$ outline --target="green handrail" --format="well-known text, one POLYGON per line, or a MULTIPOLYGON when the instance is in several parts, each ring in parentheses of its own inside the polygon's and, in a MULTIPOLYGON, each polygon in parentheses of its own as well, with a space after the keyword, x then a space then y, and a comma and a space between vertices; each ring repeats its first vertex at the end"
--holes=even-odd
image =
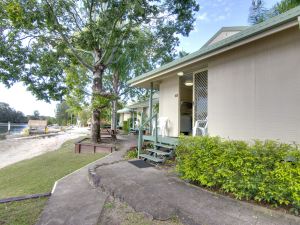
MULTIPOLYGON (((154 114, 153 116, 149 118, 143 123, 139 126, 138 133, 139 131, 138 136, 138 158, 139 158, 141 150, 142 150, 143 138, 143 132, 145 125, 147 125, 151 120, 151 123, 154 118, 155 120, 155 144, 157 144, 158 139, 157 124, 158 114, 154 114)), ((143 112, 141 115, 141 121, 143 121, 143 112)), ((150 130, 152 130, 151 128, 150 130)), ((152 136, 152 133, 151 134, 152 136)))

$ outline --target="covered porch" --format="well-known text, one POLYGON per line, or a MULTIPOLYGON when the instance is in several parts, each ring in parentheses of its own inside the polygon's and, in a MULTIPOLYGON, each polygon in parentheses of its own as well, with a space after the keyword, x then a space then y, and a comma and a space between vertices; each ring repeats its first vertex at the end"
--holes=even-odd
MULTIPOLYGON (((156 90, 159 90, 160 95, 159 102, 159 109, 157 115, 157 126, 155 128, 154 119, 149 121, 150 133, 154 135, 152 131, 157 129, 158 133, 158 136, 176 138, 180 135, 202 135, 202 132, 198 129, 195 130, 195 125, 206 127, 206 132, 207 134, 208 116, 208 70, 206 66, 202 68, 194 69, 191 71, 179 71, 171 75, 173 76, 161 77, 158 79, 148 82, 148 84, 143 83, 143 87, 150 89, 150 93, 152 93, 156 90)), ((148 118, 152 118, 155 113, 153 111, 153 104, 154 106, 153 98, 149 97, 149 113, 148 118)))
POLYGON ((158 79, 150 80, 139 87, 150 88, 149 109, 149 114, 143 120, 143 114, 139 128, 138 149, 139 157, 158 163, 162 163, 167 159, 172 157, 177 144, 179 135, 207 135, 208 118, 208 71, 207 67, 203 66, 199 68, 192 68, 188 70, 182 70, 165 77, 164 75, 158 79), (153 107, 153 98, 151 97, 155 91, 159 91, 159 108, 158 112, 154 112, 153 107), (147 127, 149 131, 149 135, 144 135, 143 130, 147 127), (150 148, 144 144, 149 142, 154 146, 150 148))
MULTIPOLYGON (((150 103, 152 107, 151 110, 152 112, 156 112, 156 108, 158 107, 159 101, 159 93, 155 92, 157 93, 152 94, 152 98, 148 100, 138 102, 129 104, 124 108, 117 111, 119 115, 118 124, 119 127, 123 127, 124 120, 129 122, 129 127, 131 131, 137 131, 139 127, 144 119, 149 117, 150 115, 150 103)), ((146 128, 149 129, 149 127, 146 128)))

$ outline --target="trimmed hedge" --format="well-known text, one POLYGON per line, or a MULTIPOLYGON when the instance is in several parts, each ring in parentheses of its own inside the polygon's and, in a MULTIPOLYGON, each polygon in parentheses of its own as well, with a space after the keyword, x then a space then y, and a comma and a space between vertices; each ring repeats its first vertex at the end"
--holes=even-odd
POLYGON ((297 214, 300 207, 300 155, 299 146, 280 143, 273 141, 256 141, 251 145, 244 141, 224 140, 218 137, 185 137, 183 136, 179 138, 179 144, 176 150, 177 169, 182 178, 195 182, 203 186, 220 189, 221 191, 232 193, 237 199, 252 199, 261 202, 266 202, 275 205, 287 205, 292 207, 297 214))

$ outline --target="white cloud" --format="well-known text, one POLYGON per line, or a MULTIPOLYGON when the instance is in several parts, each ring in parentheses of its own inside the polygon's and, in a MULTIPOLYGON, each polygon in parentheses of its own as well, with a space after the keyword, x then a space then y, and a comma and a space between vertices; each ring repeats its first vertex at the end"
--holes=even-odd
POLYGON ((232 7, 234 7, 234 2, 230 0, 220 0, 208 1, 200 0, 199 3, 201 8, 200 12, 197 17, 197 21, 208 21, 212 22, 214 21, 216 22, 225 20, 231 17, 232 11, 232 7), (205 9, 204 13, 203 9, 205 9))
POLYGON ((224 11, 228 13, 229 12, 231 11, 230 7, 225 7, 224 11))
POLYGON ((202 13, 197 16, 197 20, 200 21, 209 21, 208 15, 207 12, 203 12, 205 13, 202 13))
POLYGON ((217 16, 213 19, 216 21, 221 21, 226 19, 226 16, 224 15, 221 15, 217 16))

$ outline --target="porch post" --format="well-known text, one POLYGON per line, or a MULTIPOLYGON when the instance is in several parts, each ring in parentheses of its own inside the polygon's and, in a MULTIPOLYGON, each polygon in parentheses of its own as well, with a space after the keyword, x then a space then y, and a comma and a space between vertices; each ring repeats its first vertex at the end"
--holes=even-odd
POLYGON ((7 133, 10 134, 11 126, 10 122, 8 122, 8 129, 7 133))
POLYGON ((133 109, 132 114, 132 127, 133 131, 135 127, 134 119, 135 117, 135 113, 133 109))
POLYGON ((149 122, 150 122, 149 125, 150 126, 149 129, 151 135, 152 133, 152 123, 153 107, 153 82, 151 82, 150 87, 150 91, 149 106, 149 118, 151 118, 149 122))

